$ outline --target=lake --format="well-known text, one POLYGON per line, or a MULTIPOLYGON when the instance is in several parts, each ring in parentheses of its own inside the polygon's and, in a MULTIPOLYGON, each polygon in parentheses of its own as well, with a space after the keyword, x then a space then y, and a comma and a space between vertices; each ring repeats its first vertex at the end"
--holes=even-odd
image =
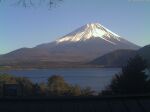
POLYGON ((0 71, 0 73, 6 73, 14 75, 14 76, 27 77, 33 81, 33 82, 38 83, 43 82, 47 82, 48 77, 52 76, 53 75, 58 75, 63 76, 66 81, 71 84, 76 85, 76 84, 82 87, 91 87, 91 89, 96 91, 98 92, 106 87, 110 82, 115 73, 121 72, 119 71, 122 69, 118 68, 54 68, 50 69, 44 69, 26 70, 14 70, 0 71))

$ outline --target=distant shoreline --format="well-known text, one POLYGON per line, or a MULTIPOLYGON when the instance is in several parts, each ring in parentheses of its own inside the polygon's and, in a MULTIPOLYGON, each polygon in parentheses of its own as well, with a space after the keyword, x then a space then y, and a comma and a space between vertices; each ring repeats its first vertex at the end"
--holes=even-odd
POLYGON ((52 69, 57 68, 55 69, 59 68, 57 69, 61 68, 65 68, 63 69, 68 68, 68 69, 73 68, 122 68, 119 66, 107 66, 93 65, 85 65, 71 66, 67 65, 69 66, 49 66, 45 67, 47 66, 43 67, 38 66, 40 67, 29 67, 25 66, 23 67, 19 66, 21 67, 11 66, 4 66, 0 67, 0 71, 7 70, 39 70, 42 69, 40 70, 47 69, 52 69))

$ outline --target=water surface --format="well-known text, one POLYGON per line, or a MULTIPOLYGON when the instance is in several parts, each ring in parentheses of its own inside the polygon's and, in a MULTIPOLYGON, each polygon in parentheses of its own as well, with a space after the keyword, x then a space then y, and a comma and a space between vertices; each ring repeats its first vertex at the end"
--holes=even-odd
POLYGON ((117 73, 122 69, 118 68, 53 68, 51 69, 44 69, 26 70, 14 70, 0 71, 0 73, 6 73, 11 74, 15 76, 26 77, 30 78, 33 82, 38 83, 43 82, 47 82, 48 77, 52 76, 53 75, 59 75, 63 76, 65 80, 69 83, 74 85, 76 84, 82 87, 87 87, 87 86, 92 88, 93 90, 98 91, 99 91, 105 88, 110 82, 115 73, 117 73))

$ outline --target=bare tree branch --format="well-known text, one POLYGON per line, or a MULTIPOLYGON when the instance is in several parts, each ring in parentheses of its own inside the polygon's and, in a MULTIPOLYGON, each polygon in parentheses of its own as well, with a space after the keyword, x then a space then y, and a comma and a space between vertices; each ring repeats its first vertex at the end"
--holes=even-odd
MULTIPOLYGON (((58 4, 62 1, 64 0, 13 0, 16 5, 20 5, 26 8, 27 7, 39 6, 44 3, 47 4, 48 4, 48 5, 51 9, 52 7, 53 6, 58 4)), ((0 0, 0 2, 11 2, 8 0, 0 0)), ((11 1, 12 3, 12 0, 11 1)))

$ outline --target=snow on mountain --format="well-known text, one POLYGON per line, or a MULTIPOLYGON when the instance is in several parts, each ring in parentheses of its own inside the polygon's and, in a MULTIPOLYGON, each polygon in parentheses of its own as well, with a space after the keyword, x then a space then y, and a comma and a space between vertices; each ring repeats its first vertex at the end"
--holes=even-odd
POLYGON ((124 39, 120 36, 114 33, 108 29, 101 25, 97 23, 91 23, 83 26, 63 37, 55 41, 48 43, 39 45, 33 48, 29 48, 19 49, 11 52, 0 57, 0 63, 4 63, 9 62, 7 63, 13 62, 15 63, 20 61, 27 62, 25 61, 34 62, 44 61, 49 62, 88 62, 94 59, 103 55, 119 49, 127 49, 136 50, 140 48, 140 47, 124 39))
POLYGON ((89 39, 96 38, 100 38, 110 43, 115 45, 116 43, 113 42, 108 39, 111 39, 112 38, 117 40, 120 41, 120 36, 114 33, 108 29, 98 23, 90 23, 92 24, 87 24, 83 26, 75 31, 67 35, 62 38, 57 40, 56 42, 58 43, 67 42, 72 42, 85 41, 89 39))

